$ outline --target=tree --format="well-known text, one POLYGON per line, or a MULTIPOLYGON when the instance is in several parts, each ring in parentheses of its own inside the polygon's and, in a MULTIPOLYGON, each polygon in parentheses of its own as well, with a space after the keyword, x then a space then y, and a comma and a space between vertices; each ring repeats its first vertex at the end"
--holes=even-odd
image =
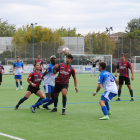
POLYGON ((58 35, 59 33, 61 37, 79 37, 83 36, 79 33, 77 35, 76 30, 76 28, 71 29, 69 28, 65 29, 67 28, 62 27, 58 29, 57 28, 58 35))
POLYGON ((3 21, 3 23, 1 18, 0 20, 0 37, 12 37, 12 36, 15 32, 16 29, 15 28, 16 25, 10 24, 9 25, 8 21, 3 21))
MULTIPOLYGON (((104 32, 100 33, 101 32, 96 33, 92 32, 94 33, 89 33, 84 37, 85 43, 85 52, 88 54, 109 54, 109 37, 107 33, 108 32, 104 32)), ((110 44, 111 48, 111 54, 113 55, 114 52, 116 48, 116 42, 112 41, 111 42, 110 44)))
MULTIPOLYGON (((56 29, 56 31, 52 31, 52 29, 40 26, 35 26, 34 31, 34 53, 36 58, 38 54, 42 54, 42 57, 48 57, 53 54, 56 54, 59 47, 60 46, 64 44, 64 42, 61 38, 61 36, 58 32, 56 29), (41 51, 42 49, 42 53, 41 51)), ((16 46, 19 51, 20 54, 22 54, 22 56, 30 57, 31 59, 32 55, 32 26, 26 25, 27 26, 23 26, 16 31, 16 35, 17 36, 13 35, 13 39, 12 42, 14 45, 15 47, 15 36, 16 38, 16 46), (25 54, 26 52, 27 54, 27 55, 25 54)))
POLYGON ((133 32, 135 30, 140 30, 140 18, 135 18, 131 20, 127 23, 126 32, 133 32))

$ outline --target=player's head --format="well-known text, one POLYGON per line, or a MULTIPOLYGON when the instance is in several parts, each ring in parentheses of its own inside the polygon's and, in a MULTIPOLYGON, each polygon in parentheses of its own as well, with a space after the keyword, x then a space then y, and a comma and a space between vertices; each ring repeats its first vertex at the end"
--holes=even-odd
POLYGON ((66 63, 69 64, 72 62, 73 58, 74 57, 70 54, 66 56, 66 63))
POLYGON ((18 55, 16 58, 17 62, 21 61, 20 60, 20 57, 18 55))
POLYGON ((98 70, 101 71, 106 69, 106 63, 104 62, 100 62, 99 65, 98 70))
POLYGON ((53 54, 50 58, 51 63, 54 65, 55 65, 56 61, 56 56, 54 55, 53 54))
POLYGON ((36 70, 40 70, 40 63, 38 62, 34 64, 35 71, 36 70))
POLYGON ((42 58, 40 57, 42 56, 38 55, 38 59, 42 58))
POLYGON ((120 57, 122 61, 125 61, 125 54, 123 53, 121 53, 120 57))
POLYGON ((95 62, 94 58, 93 61, 94 62, 95 62))

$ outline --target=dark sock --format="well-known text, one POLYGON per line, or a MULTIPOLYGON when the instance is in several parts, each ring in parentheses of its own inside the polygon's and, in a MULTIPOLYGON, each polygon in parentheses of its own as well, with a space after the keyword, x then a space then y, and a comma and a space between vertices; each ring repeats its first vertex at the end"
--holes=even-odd
POLYGON ((43 99, 35 104, 34 106, 33 104, 33 107, 37 107, 41 105, 46 102, 50 101, 52 99, 48 98, 44 98, 46 99, 43 99))
POLYGON ((22 86, 22 81, 20 81, 20 85, 22 86))
POLYGON ((58 98, 54 98, 54 107, 57 108, 58 100, 58 98))
POLYGON ((63 109, 65 109, 66 105, 67 97, 65 96, 64 95, 62 100, 63 104, 63 109))
POLYGON ((51 99, 49 102, 43 105, 44 108, 48 106, 49 105, 51 105, 54 101, 51 99))
POLYGON ((118 96, 120 99, 121 91, 121 90, 118 90, 118 96))
POLYGON ((18 82, 16 82, 16 86, 18 87, 18 82))
POLYGON ((133 98, 133 90, 128 91, 130 92, 131 98, 133 98))
POLYGON ((35 104, 41 101, 43 98, 39 98, 37 102, 35 104))
POLYGON ((107 108, 107 111, 111 110, 110 109, 108 101, 105 103, 105 104, 107 108))
POLYGON ((101 107, 102 111, 103 112, 104 116, 108 116, 107 108, 108 107, 105 106, 101 107))
POLYGON ((28 99, 28 98, 24 96, 25 97, 21 98, 17 105, 18 105, 18 106, 26 100, 28 99))

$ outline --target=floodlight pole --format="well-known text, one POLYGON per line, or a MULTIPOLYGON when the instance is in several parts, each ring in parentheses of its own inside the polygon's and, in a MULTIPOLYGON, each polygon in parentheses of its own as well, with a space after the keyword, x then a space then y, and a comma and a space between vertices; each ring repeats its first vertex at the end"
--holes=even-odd
POLYGON ((32 29, 32 63, 34 66, 34 25, 37 25, 37 23, 33 24, 34 23, 31 23, 32 29))

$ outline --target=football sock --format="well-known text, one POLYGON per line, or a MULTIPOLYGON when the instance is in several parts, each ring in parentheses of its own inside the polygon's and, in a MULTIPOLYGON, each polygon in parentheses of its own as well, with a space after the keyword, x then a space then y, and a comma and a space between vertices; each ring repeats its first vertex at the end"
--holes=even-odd
POLYGON ((105 103, 105 104, 107 108, 107 111, 111 110, 110 109, 108 101, 105 103))
POLYGON ((16 86, 18 87, 18 82, 16 82, 16 86))
POLYGON ((131 98, 133 98, 133 90, 128 91, 130 92, 131 98))
POLYGON ((103 112, 104 116, 108 117, 107 107, 105 106, 103 106, 101 107, 103 112))
POLYGON ((20 85, 22 86, 22 81, 20 81, 20 85))
POLYGON ((121 90, 118 90, 118 98, 120 98, 121 92, 121 90))
POLYGON ((57 108, 58 100, 58 98, 54 98, 54 107, 57 108))
POLYGON ((18 106, 26 100, 28 99, 28 98, 24 96, 25 97, 21 98, 17 105, 18 105, 18 106))
POLYGON ((39 98, 37 102, 35 104, 41 101, 43 98, 39 98))
POLYGON ((50 101, 52 99, 48 98, 44 98, 46 99, 43 99, 35 104, 34 106, 33 104, 33 107, 37 107, 41 105, 46 102, 50 101))
POLYGON ((65 109, 67 98, 66 96, 63 96, 62 103, 63 101, 63 109, 65 109))
POLYGON ((50 105, 54 102, 51 98, 50 101, 42 106, 44 107, 44 108, 48 106, 49 105, 50 105))

